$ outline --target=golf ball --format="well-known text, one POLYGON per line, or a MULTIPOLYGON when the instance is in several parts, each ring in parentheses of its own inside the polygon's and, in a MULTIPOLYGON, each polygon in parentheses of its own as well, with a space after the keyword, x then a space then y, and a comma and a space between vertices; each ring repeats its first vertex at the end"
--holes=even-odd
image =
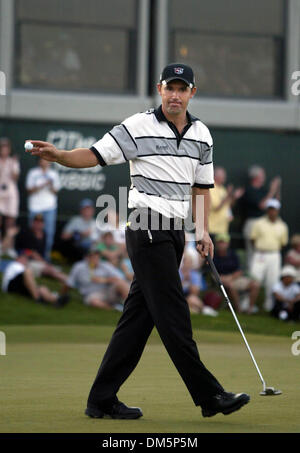
POLYGON ((30 142, 26 142, 24 146, 26 150, 30 150, 29 151, 33 149, 33 144, 30 142))

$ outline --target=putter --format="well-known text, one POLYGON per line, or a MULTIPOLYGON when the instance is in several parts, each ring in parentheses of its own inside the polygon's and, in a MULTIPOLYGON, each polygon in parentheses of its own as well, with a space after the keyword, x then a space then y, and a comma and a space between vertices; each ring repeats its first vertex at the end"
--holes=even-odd
POLYGON ((227 303, 229 307, 242 336, 249 353, 257 371, 263 386, 263 390, 260 393, 261 396, 266 396, 279 395, 283 392, 281 390, 277 390, 273 387, 267 387, 259 368, 254 357, 250 347, 245 336, 238 320, 231 303, 228 297, 217 270, 213 261, 209 254, 206 258, 208 262, 211 269, 213 275, 222 292, 227 303))

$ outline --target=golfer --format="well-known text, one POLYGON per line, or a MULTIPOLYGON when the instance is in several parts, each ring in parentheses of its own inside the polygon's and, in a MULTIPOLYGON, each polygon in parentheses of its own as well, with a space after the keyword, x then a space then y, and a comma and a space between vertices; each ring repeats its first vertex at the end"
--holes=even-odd
POLYGON ((116 395, 120 387, 136 367, 152 329, 156 327, 166 349, 189 391, 195 405, 201 407, 204 418, 218 413, 229 414, 239 409, 251 399, 246 393, 235 394, 226 392, 218 381, 206 368, 200 359, 196 344, 193 340, 189 309, 185 299, 178 270, 184 249, 184 220, 188 214, 191 193, 193 216, 196 226, 197 251, 204 257, 213 253, 213 245, 208 232, 209 190, 213 185, 212 138, 206 126, 188 112, 187 107, 196 92, 193 70, 184 64, 176 63, 167 65, 163 70, 156 88, 161 98, 161 107, 142 113, 135 114, 116 126, 89 149, 80 148, 70 151, 58 150, 50 143, 32 140, 33 146, 32 154, 68 167, 79 168, 119 164, 129 161, 131 181, 128 206, 133 210, 126 232, 127 248, 134 272, 134 278, 124 306, 124 310, 103 359, 89 395, 85 414, 91 417, 101 418, 105 415, 119 419, 134 419, 142 416, 142 411, 136 407, 129 407, 119 401, 116 395), (197 209, 198 200, 204 200, 202 210, 197 209))

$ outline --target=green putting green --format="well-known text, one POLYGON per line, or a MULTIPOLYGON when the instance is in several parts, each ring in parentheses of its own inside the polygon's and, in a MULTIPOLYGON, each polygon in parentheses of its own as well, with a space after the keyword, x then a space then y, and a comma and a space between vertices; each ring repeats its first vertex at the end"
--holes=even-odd
POLYGON ((108 326, 78 325, 68 326, 5 326, 0 328, 6 334, 7 346, 7 356, 0 356, 1 384, 0 389, 1 407, 0 432, 17 433, 58 432, 73 433, 146 433, 255 432, 263 433, 276 432, 299 432, 300 404, 299 379, 300 356, 294 356, 291 352, 292 341, 291 336, 267 336, 248 334, 247 338, 268 385, 283 390, 283 395, 264 397, 258 395, 262 388, 260 381, 239 333, 203 331, 195 330, 194 335, 202 360, 217 377, 228 391, 249 393, 251 397, 250 403, 237 412, 228 416, 220 415, 207 419, 202 418, 200 408, 195 407, 184 385, 169 358, 156 332, 152 334, 141 360, 134 372, 122 388, 118 396, 127 404, 141 407, 144 415, 141 419, 128 421, 105 419, 89 419, 83 414, 89 389, 113 329, 108 326))

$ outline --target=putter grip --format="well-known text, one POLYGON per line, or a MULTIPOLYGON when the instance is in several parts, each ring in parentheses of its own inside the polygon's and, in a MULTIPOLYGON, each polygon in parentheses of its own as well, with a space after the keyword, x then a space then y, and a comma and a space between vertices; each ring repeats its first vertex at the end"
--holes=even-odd
POLYGON ((221 280, 212 258, 210 254, 208 254, 207 258, 207 262, 208 262, 215 279, 219 286, 220 285, 221 287, 222 283, 221 280))

